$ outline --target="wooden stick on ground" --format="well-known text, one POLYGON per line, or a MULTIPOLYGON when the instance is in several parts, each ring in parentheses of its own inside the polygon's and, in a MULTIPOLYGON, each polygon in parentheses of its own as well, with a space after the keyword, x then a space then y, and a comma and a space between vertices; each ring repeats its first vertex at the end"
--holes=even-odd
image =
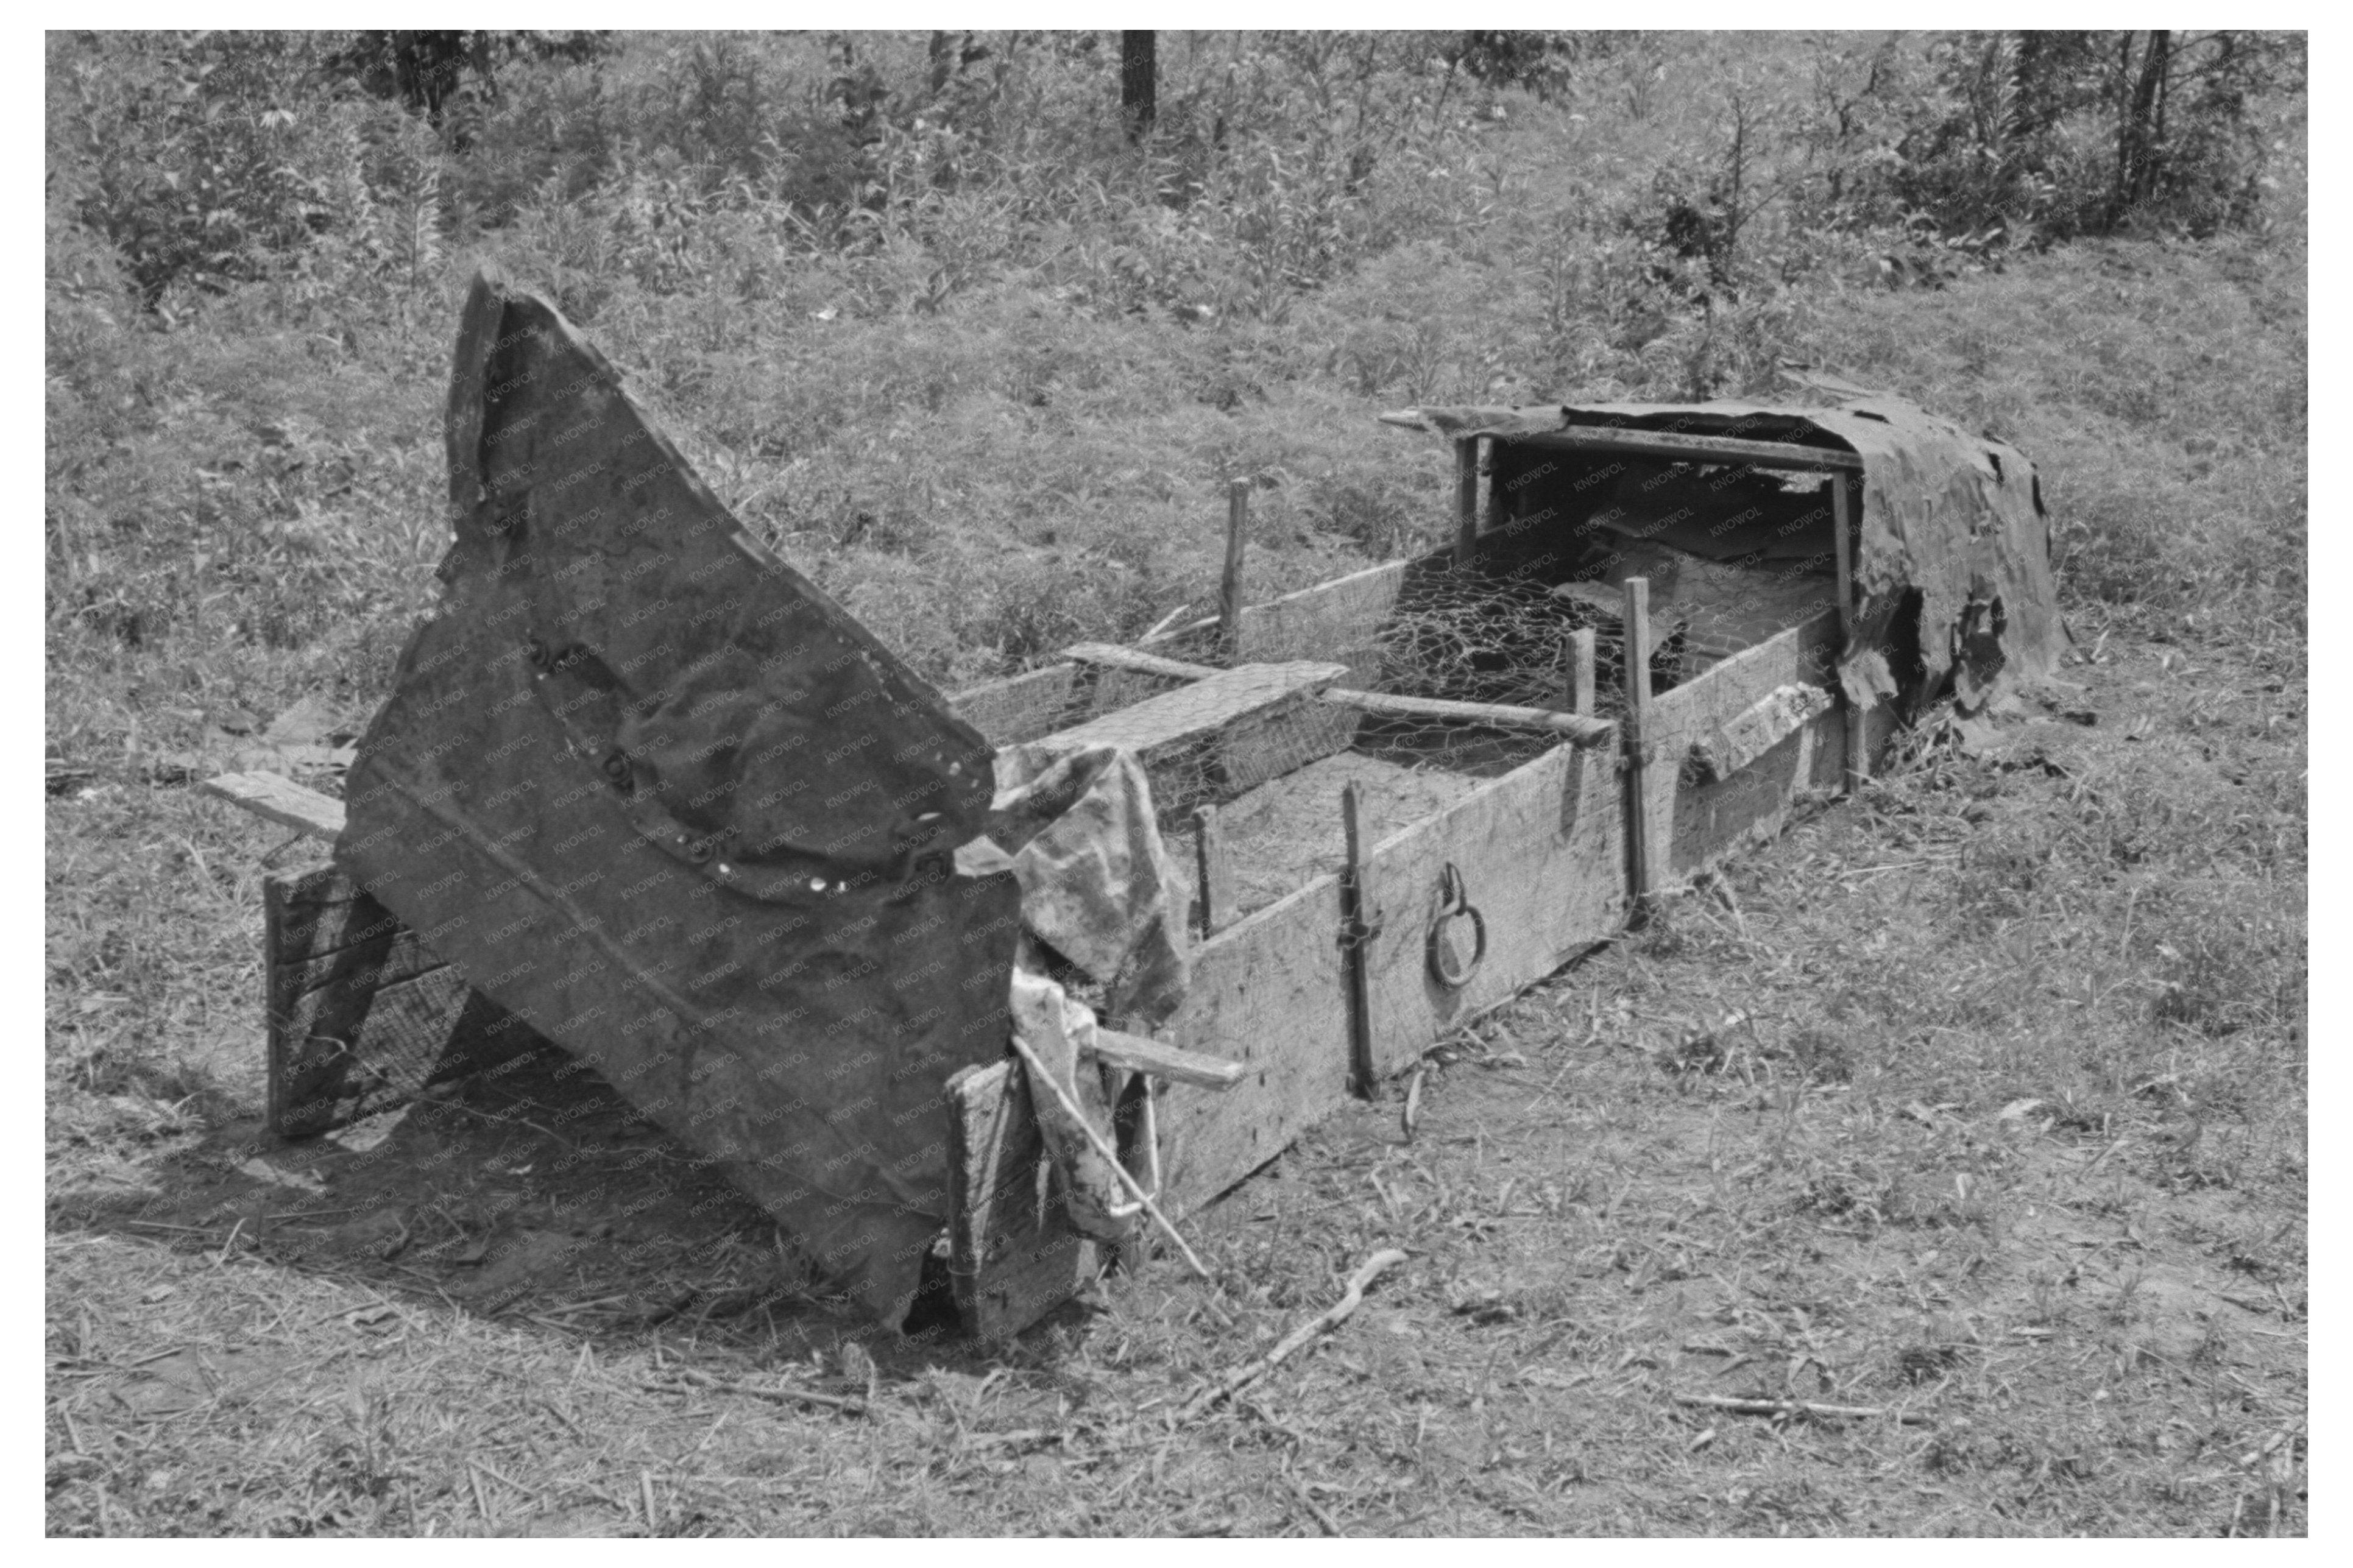
POLYGON ((1299 1325, 1271 1352, 1228 1374, 1223 1380, 1196 1395, 1179 1413, 1179 1420, 1190 1419, 1265 1375, 1296 1352, 1342 1324, 1360 1304, 1367 1289, 1387 1270, 1408 1260, 1408 1254, 1393 1247, 1375 1253, 1350 1277, 1342 1299, 1325 1312, 1299 1325))
POLYGON ((1196 1275, 1208 1281, 1215 1277, 1125 1166, 1111 1145, 1098 1133, 1069 1095, 1024 1040, 1017 1035, 1011 1037, 1012 1046, 1030 1069, 1032 1083, 1042 1081, 1143 1209, 1169 1237, 1196 1275))
POLYGON ((1318 1526, 1328 1537, 1344 1538, 1345 1533, 1330 1513, 1312 1497, 1306 1486, 1293 1473, 1285 1471, 1282 1477, 1293 1493, 1306 1509, 1318 1526))
MULTIPOLYGON (((719 1378, 691 1368, 680 1368, 675 1375, 692 1387, 718 1392, 735 1394, 785 1403, 799 1403, 827 1407, 849 1415, 863 1415, 867 1410, 866 1401, 854 1397, 830 1394, 784 1384, 765 1386, 719 1378)), ((651 1384, 658 1391, 670 1391, 662 1384, 651 1384)))
POLYGON ((1676 1394, 1672 1397, 1680 1405, 1725 1410, 1738 1414, 1785 1416, 1797 1414, 1822 1416, 1858 1418, 1882 1417, 1893 1415, 1904 1425, 1930 1426, 1934 1421, 1923 1415, 1878 1407, 1849 1406, 1790 1400, 1778 1400, 1713 1395, 1676 1394))

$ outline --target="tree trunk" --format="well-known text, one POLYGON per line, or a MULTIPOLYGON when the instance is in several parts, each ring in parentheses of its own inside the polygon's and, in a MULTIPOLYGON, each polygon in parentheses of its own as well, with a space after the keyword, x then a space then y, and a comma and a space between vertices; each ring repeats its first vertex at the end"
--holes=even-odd
POLYGON ((2150 31, 2137 79, 2131 82, 2129 98, 2122 106, 2118 128, 2117 174, 2111 227, 2120 226, 2132 207, 2154 195, 2162 154, 2158 118, 2161 89, 2170 62, 2170 31, 2159 29, 2150 31))
POLYGON ((1121 64, 1122 109, 1128 141, 1140 142, 1150 133, 1155 115, 1156 79, 1155 32, 1127 30, 1122 32, 1121 64))

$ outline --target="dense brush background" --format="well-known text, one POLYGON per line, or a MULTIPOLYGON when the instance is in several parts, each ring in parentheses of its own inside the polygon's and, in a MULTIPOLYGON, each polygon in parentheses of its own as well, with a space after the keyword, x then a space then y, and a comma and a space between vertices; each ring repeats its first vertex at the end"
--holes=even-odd
MULTIPOLYGON (((2301 1298, 2306 390, 2304 44, 2295 34, 1734 35, 1424 32, 1160 34, 1157 123, 1139 141, 1122 120, 1118 34, 47 34, 45 247, 49 1141, 52 1207, 156 1181, 154 1158, 259 1102, 258 879, 277 836, 185 788, 269 718, 311 697, 346 734, 374 713, 447 543, 441 410, 459 302, 481 260, 550 295, 621 370, 735 513, 944 689, 1025 668, 1073 640, 1124 638, 1215 594, 1228 479, 1256 480, 1253 600, 1438 543, 1450 527, 1451 457, 1373 416, 1417 402, 1773 396, 1798 366, 1891 391, 2021 447, 2038 464, 2077 649, 2212 691, 2160 703, 2156 735, 2116 786, 2041 782, 2049 808, 1935 885, 1936 914, 1873 913, 1971 987, 2000 953, 2086 952, 2089 1035, 2028 980, 1933 1038, 2005 1040, 1999 1074, 1959 1046, 1892 1054, 1881 1095, 2063 1103, 2099 1141, 2148 1111, 2150 1085, 2238 1109, 2263 1156, 2199 1174, 2282 1221, 2246 1253, 2301 1298)), ((366 1528, 376 1503, 250 1477, 226 1427, 208 1499, 122 1459, 113 1500, 50 1475, 55 1527, 198 1530, 366 1528)), ((2111 1489, 2116 1513, 1969 1512, 1969 1529, 2239 1529, 2248 1497, 2111 1489)), ((1876 1061, 1883 961, 1799 934, 1821 1028, 1876 1061)), ((164 1249, 60 1238, 85 1360, 164 1249)), ((1070 1498, 1045 1487, 1009 1514, 926 1513, 919 1527, 1037 1528, 1070 1498)), ((1770 1518, 1628 1507, 1609 1529, 1771 1528, 1770 1518)), ((1674 952, 1673 927, 1598 979, 1640 1002, 1674 952)), ((1253 1331, 1331 1294, 1321 1274, 1287 1283, 1253 1331)), ((1932 760, 1869 809, 1942 784, 1932 760)), ((1795 910, 1840 884, 1785 878, 1795 910)))
POLYGON ((376 692, 442 548, 438 417, 456 301, 482 258, 545 289, 648 393, 723 500, 929 674, 950 686, 1018 668, 1076 637, 1129 635, 1212 591, 1223 479, 1265 480, 1253 589, 1287 590, 1434 540, 1444 512, 1437 454, 1370 416, 1415 401, 1772 395, 1784 359, 1828 363, 2021 444, 2044 466, 2072 583, 2102 604, 2218 608, 2293 621, 2302 598, 2301 470, 2214 438, 2218 400, 2260 399, 2238 422, 2299 441, 2302 135, 2292 39, 2176 46, 2205 72, 2176 89, 2165 181, 2118 205, 2115 34, 2035 67, 2010 35, 1846 37, 1400 34, 1164 35, 1157 126, 1140 146, 1122 134, 1115 34, 658 36, 504 35, 468 38, 439 103, 420 113, 390 79, 391 35, 58 35, 47 40, 48 595, 56 665, 83 680, 159 652, 261 702, 335 679, 354 697, 376 692), (2187 482, 2229 509, 2178 532, 2143 527, 2147 504, 2187 482), (2276 342, 2282 357, 2235 384, 2211 374, 2218 338, 2276 342))

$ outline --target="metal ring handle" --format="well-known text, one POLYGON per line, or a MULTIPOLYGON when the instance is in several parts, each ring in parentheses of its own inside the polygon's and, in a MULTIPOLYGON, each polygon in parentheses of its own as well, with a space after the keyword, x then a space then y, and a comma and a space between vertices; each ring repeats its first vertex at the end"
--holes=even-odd
POLYGON ((1482 913, 1469 901, 1463 879, 1457 867, 1450 861, 1442 870, 1437 910, 1429 929, 1426 945, 1429 970, 1434 981, 1449 991, 1462 989, 1477 973, 1487 952, 1487 931, 1482 913), (1474 933, 1474 952, 1468 964, 1457 971, 1451 964, 1443 936, 1448 921, 1457 916, 1466 916, 1472 921, 1474 933))

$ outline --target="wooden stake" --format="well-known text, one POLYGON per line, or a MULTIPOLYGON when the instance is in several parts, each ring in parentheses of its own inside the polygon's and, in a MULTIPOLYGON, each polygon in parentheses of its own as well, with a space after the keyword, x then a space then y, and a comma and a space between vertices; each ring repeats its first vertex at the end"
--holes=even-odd
POLYGON ((1472 437, 1456 439, 1457 515, 1454 563, 1457 570, 1466 569, 1475 557, 1481 510, 1480 477, 1481 437, 1472 437))
POLYGON ((1577 629, 1571 637, 1570 649, 1569 711, 1590 718, 1596 710, 1596 631, 1590 627, 1577 629))
POLYGON ((1218 809, 1215 805, 1202 805, 1194 812, 1198 889, 1198 925, 1205 940, 1233 919, 1233 897, 1232 865, 1227 855, 1218 809))
POLYGON ((1364 855, 1360 831, 1358 785, 1351 780, 1341 793, 1346 855, 1340 878, 1342 928, 1341 935, 1349 995, 1350 1089, 1358 1098, 1371 1100, 1376 1092, 1369 979, 1369 955, 1366 950, 1378 928, 1366 912, 1364 882, 1364 855))
MULTIPOLYGON (((1854 609, 1852 509, 1849 480, 1842 473, 1831 476, 1833 529, 1835 540, 1836 581, 1841 659, 1849 653, 1852 638, 1854 609)), ((1868 778, 1870 762, 1865 733, 1866 715, 1846 695, 1842 679, 1836 683, 1845 716, 1847 787, 1852 794, 1868 778)))
POLYGON ((1242 607, 1244 552, 1248 528, 1250 480, 1238 478, 1229 483, 1229 516, 1219 606, 1219 644, 1229 663, 1240 658, 1240 618, 1242 607))
POLYGON ((1647 578, 1632 577, 1624 581, 1623 660, 1626 713, 1621 728, 1625 755, 1629 882, 1631 903, 1629 923, 1638 923, 1647 914, 1652 885, 1646 788, 1650 724, 1651 684, 1648 654, 1650 622, 1647 578))

